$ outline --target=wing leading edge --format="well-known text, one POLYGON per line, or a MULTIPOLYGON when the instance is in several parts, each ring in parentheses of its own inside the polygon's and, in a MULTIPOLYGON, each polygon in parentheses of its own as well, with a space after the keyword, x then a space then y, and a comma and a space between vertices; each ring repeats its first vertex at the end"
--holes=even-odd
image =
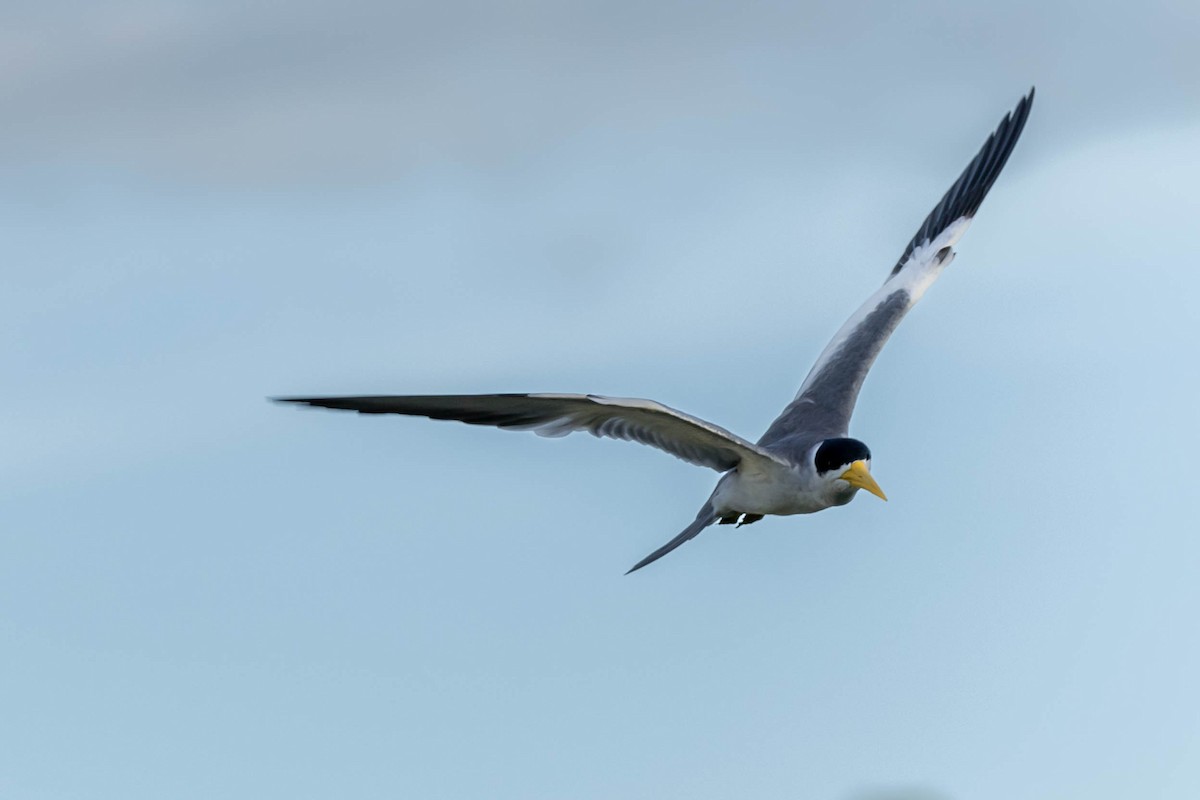
POLYGON ((518 430, 530 430, 543 436, 561 436, 585 430, 595 436, 636 442, 657 448, 690 463, 724 472, 749 462, 781 462, 778 457, 720 427, 649 400, 570 394, 492 394, 480 395, 373 396, 349 397, 287 397, 276 401, 373 414, 395 414, 417 416, 518 430))

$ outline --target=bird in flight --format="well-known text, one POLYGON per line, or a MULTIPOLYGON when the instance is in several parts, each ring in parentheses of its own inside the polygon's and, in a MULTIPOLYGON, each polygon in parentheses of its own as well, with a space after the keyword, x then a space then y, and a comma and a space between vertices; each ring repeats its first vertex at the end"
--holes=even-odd
POLYGON ((1004 119, 918 229, 881 287, 850 317, 819 356, 795 397, 755 444, 720 427, 651 400, 572 394, 517 394, 297 397, 275 398, 282 402, 376 414, 400 414, 526 431, 556 438, 576 431, 653 446, 690 463, 723 473, 691 525, 628 570, 634 572, 666 555, 713 524, 752 524, 767 515, 806 514, 849 503, 861 489, 886 500, 885 494, 870 473, 871 453, 865 443, 848 437, 849 422, 860 390, 868 371, 895 327, 956 255, 954 249, 1008 159, 1026 122, 1035 95, 1032 89, 1004 119))

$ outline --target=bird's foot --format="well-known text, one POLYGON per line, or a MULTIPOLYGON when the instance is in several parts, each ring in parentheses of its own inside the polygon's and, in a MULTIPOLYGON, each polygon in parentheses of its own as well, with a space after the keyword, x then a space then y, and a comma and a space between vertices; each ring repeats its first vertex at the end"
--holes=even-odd
POLYGON ((724 516, 719 519, 719 524, 724 525, 735 524, 739 527, 757 522, 762 519, 764 515, 738 512, 724 516))

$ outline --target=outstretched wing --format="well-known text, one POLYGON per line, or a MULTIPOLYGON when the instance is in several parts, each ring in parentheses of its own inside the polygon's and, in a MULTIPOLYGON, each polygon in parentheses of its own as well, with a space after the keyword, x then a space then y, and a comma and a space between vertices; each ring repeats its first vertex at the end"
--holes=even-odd
POLYGON ((953 245, 961 238, 1010 155, 1025 125, 1034 96, 1033 89, 1006 115, 972 161, 923 222, 882 287, 872 295, 842 327, 817 360, 795 398, 758 442, 763 445, 777 442, 802 430, 823 436, 845 435, 860 390, 868 371, 895 327, 954 257, 953 245))
POLYGON ((278 401, 371 414, 394 414, 418 416, 519 430, 531 430, 543 436, 562 436, 577 431, 586 431, 596 436, 632 441, 658 448, 688 462, 723 472, 748 462, 765 466, 766 462, 783 463, 779 457, 717 426, 649 400, 570 394, 494 394, 490 395, 451 395, 276 398, 278 401))

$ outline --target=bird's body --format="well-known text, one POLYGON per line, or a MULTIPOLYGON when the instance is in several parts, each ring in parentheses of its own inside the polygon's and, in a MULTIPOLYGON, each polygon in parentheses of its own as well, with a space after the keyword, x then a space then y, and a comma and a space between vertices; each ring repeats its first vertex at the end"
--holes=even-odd
POLYGON ((783 516, 813 513, 835 505, 843 505, 851 500, 855 490, 847 485, 844 489, 818 485, 815 481, 815 470, 806 463, 793 463, 760 470, 734 470, 722 476, 709 501, 719 519, 749 515, 757 517, 770 515, 783 516))
POLYGON ((634 566, 632 572, 663 556, 715 522, 746 524, 770 515, 808 514, 850 502, 860 488, 887 499, 869 472, 871 454, 864 443, 846 437, 857 396, 870 367, 898 323, 954 258, 953 246, 959 241, 1011 152, 1025 124, 1033 98, 1032 90, 1003 121, 921 226, 883 285, 855 312, 821 353, 794 399, 755 444, 717 426, 649 400, 560 394, 465 395, 280 398, 286 402, 369 413, 396 413, 534 431, 547 437, 579 431, 651 445, 689 462, 724 473, 692 523, 677 536, 634 566))

